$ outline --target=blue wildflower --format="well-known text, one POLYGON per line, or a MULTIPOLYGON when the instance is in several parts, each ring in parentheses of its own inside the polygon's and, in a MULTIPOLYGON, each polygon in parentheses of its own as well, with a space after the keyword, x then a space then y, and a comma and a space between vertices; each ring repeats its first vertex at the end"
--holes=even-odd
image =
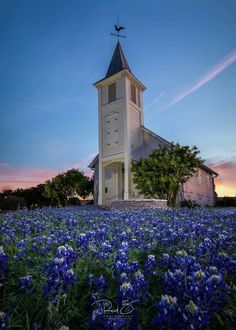
POLYGON ((155 323, 157 327, 161 329, 180 329, 182 324, 182 315, 181 310, 178 304, 177 299, 176 297, 166 295, 162 295, 161 299, 159 303, 156 303, 157 311, 157 315, 154 320, 154 325, 155 323))
POLYGON ((6 330, 7 328, 7 323, 8 317, 7 313, 0 311, 0 329, 2 330, 6 330))
POLYGON ((144 266, 144 272, 146 276, 151 275, 156 275, 156 271, 155 270, 156 266, 156 262, 155 257, 154 255, 148 255, 147 259, 144 266))
POLYGON ((2 282, 6 281, 9 271, 7 264, 8 262, 8 256, 5 252, 2 245, 1 247, 0 245, 0 270, 1 268, 0 277, 0 281, 2 281, 2 282))

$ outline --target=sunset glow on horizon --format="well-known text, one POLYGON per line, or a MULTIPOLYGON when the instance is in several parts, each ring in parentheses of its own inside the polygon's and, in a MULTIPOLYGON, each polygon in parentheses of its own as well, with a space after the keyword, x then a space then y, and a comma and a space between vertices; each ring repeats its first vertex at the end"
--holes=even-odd
POLYGON ((217 162, 208 162, 208 166, 218 173, 220 175, 216 178, 215 179, 216 191, 219 197, 229 196, 234 197, 236 197, 236 157, 230 157, 232 158, 228 159, 221 160, 217 162))
POLYGON ((8 164, 0 163, 0 192, 7 190, 25 189, 35 187, 40 184, 42 184, 51 179, 60 173, 65 172, 68 170, 73 168, 82 170, 83 173, 90 178, 92 177, 92 171, 84 165, 82 169, 78 165, 83 163, 82 161, 81 163, 75 164, 69 168, 59 171, 52 171, 44 169, 17 168, 12 167, 8 164))
POLYGON ((235 186, 233 187, 227 186, 222 184, 218 184, 216 181, 216 187, 215 189, 218 197, 236 197, 236 190, 235 186))
MULTIPOLYGON (((41 169, 13 168, 8 164, 0 163, 0 192, 4 190, 26 189, 27 188, 35 187, 39 184, 45 183, 46 181, 51 179, 58 174, 66 171, 67 169, 63 171, 50 171, 41 169)), ((232 158, 228 160, 222 160, 214 163, 212 162, 208 162, 208 166, 218 173, 219 175, 215 180, 216 190, 217 196, 222 197, 227 196, 236 197, 236 159, 232 158)), ((84 174, 91 178, 93 173, 86 165, 85 160, 76 164, 70 168, 79 168, 82 163, 83 165, 83 169, 84 174)))

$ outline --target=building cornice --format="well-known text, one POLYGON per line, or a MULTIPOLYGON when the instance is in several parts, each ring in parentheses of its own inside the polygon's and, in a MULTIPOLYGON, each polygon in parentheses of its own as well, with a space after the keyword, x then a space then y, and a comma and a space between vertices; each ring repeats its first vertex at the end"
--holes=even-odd
POLYGON ((116 81, 121 78, 126 76, 127 77, 131 80, 133 84, 141 90, 144 91, 146 88, 133 74, 126 69, 123 70, 109 77, 101 79, 93 84, 96 88, 100 88, 108 85, 116 81))

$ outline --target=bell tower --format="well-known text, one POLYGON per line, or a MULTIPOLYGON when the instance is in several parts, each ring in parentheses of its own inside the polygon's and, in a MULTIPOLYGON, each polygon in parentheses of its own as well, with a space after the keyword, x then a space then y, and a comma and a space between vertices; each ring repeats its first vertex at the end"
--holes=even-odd
POLYGON ((98 91, 98 112, 99 134, 99 185, 98 204, 103 205, 110 206, 113 200, 126 199, 130 199, 131 183, 131 175, 130 171, 131 161, 140 158, 140 150, 142 143, 142 138, 141 129, 144 120, 143 115, 143 92, 145 88, 132 73, 124 54, 119 41, 118 41, 105 77, 94 84, 98 91))

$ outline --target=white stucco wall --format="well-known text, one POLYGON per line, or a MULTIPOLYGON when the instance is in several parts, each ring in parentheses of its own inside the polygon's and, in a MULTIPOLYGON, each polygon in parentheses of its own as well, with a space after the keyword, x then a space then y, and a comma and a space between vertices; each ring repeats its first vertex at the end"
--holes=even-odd
POLYGON ((191 200, 196 202, 197 203, 202 206, 207 206, 205 205, 213 206, 214 204, 214 189, 212 176, 208 173, 204 171, 200 168, 197 173, 186 182, 183 186, 183 198, 187 200, 191 200))

